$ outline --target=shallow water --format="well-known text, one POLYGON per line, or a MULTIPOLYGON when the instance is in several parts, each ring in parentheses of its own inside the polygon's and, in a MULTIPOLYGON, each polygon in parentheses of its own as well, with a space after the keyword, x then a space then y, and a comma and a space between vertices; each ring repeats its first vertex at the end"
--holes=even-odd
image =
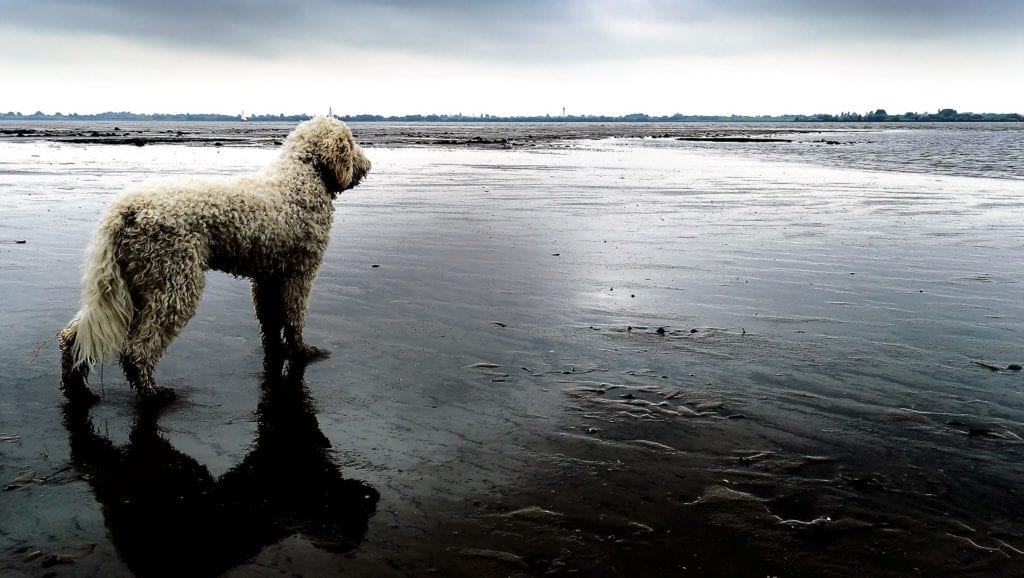
MULTIPOLYGON (((0 494, 5 572, 100 575, 158 572, 137 557, 147 540, 126 541, 121 523, 150 510, 116 507, 125 492, 105 481, 154 473, 138 453, 153 452, 201 476, 197 497, 237 484, 280 489, 282 514, 259 522, 269 529, 201 568, 250 573, 348 571, 370 574, 528 574, 635 570, 753 575, 1009 574, 1023 559, 1024 402, 1021 372, 986 369, 1024 361, 1021 205, 1024 189, 1018 165, 967 171, 954 162, 934 170, 903 161, 887 172, 877 160, 844 161, 844 145, 775 146, 629 138, 541 140, 528 147, 391 145, 368 148, 375 169, 363 185, 339 198, 331 247, 314 289, 307 337, 334 355, 297 373, 299 397, 275 396, 275 375, 264 375, 246 282, 212 273, 200 312, 162 360, 157 377, 179 391, 180 399, 155 420, 138 412, 116 366, 103 372, 104 399, 86 420, 62 411, 55 344, 36 349, 74 314, 81 252, 100 210, 118 190, 145 179, 190 173, 225 174, 258 168, 275 156, 271 148, 71 144, 40 139, 0 141, 0 281, 5 337, 0 353, 0 480, 12 488, 0 494), (311 471, 324 471, 322 495, 379 494, 369 515, 345 510, 347 547, 325 542, 298 498, 311 471), (321 432, 334 448, 286 464, 296 478, 282 481, 247 466, 290 455, 265 429, 284 426, 304 448, 321 432), (107 451, 104 439, 127 449, 114 467, 107 451), (40 562, 54 552, 72 560, 44 570, 40 562)), ((196 509, 196 498, 180 506, 191 515, 165 521, 179 531, 246 520, 238 508, 196 509)), ((141 504, 174 503, 172 486, 131 496, 141 504)), ((850 139, 908 142, 901 132, 850 133, 850 139)), ((915 133, 911 140, 930 144, 947 139, 943 129, 915 133)), ((930 149, 913 153, 937 165, 944 153, 930 149)), ((207 551, 198 537, 190 544, 197 565, 207 551)), ((418 127, 434 137, 466 128, 418 127)), ((988 133, 961 134, 965 148, 988 133)))
MULTIPOLYGON (((897 172, 1024 179, 1024 123, 575 123, 415 123, 367 122, 350 124, 354 133, 362 144, 375 147, 520 148, 568 146, 572 141, 614 138, 654 140, 658 145, 697 150, 727 151, 757 158, 839 167, 897 172)), ((214 122, 203 123, 51 121, 44 122, 0 121, 0 141, 17 142, 38 141, 91 144, 183 144, 217 146, 277 147, 293 125, 273 122, 246 123, 214 122)))

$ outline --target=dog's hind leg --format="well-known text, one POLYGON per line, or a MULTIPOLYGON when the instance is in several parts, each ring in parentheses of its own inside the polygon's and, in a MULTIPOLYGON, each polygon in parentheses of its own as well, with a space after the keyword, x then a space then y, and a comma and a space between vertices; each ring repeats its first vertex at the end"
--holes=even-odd
MULTIPOLYGON (((154 374, 156 365, 173 336, 166 333, 162 327, 145 327, 140 324, 130 327, 124 350, 121 355, 120 362, 128 383, 136 392, 139 398, 144 401, 170 400, 175 397, 173 390, 156 384, 154 374)), ((137 317, 144 315, 152 316, 154 312, 152 308, 144 307, 137 317)))
POLYGON ((156 384, 154 374, 156 361, 143 352, 144 348, 134 347, 129 351, 123 353, 120 360, 124 373, 131 387, 136 390, 138 396, 142 401, 159 400, 174 400, 175 394, 172 389, 156 384))
POLYGON ((316 271, 309 275, 298 275, 286 278, 282 284, 281 296, 284 315, 284 336, 285 342, 292 355, 305 359, 314 359, 328 357, 331 352, 308 344, 303 340, 303 330, 308 308, 309 296, 316 271))
POLYGON ((157 403, 174 399, 174 390, 156 384, 154 375, 155 367, 170 343, 181 331, 197 310, 205 280, 204 272, 193 262, 181 260, 177 266, 168 268, 156 281, 136 286, 130 280, 138 309, 129 327, 120 361, 127 379, 142 401, 157 403))
POLYGON ((74 322, 60 332, 58 337, 61 354, 61 366, 62 372, 60 389, 72 404, 91 404, 99 400, 98 396, 86 386, 89 371, 89 367, 85 364, 76 364, 75 353, 75 343, 77 332, 77 324, 74 322))

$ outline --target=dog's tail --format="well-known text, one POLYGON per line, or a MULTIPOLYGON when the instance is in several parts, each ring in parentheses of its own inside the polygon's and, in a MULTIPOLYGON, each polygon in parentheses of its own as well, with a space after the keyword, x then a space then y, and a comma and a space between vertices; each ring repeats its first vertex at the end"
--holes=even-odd
POLYGON ((62 333, 72 345, 74 367, 90 367, 98 363, 114 361, 122 350, 129 323, 133 316, 133 305, 129 289, 116 255, 115 240, 124 224, 121 214, 113 214, 103 219, 87 252, 81 287, 81 308, 62 333))

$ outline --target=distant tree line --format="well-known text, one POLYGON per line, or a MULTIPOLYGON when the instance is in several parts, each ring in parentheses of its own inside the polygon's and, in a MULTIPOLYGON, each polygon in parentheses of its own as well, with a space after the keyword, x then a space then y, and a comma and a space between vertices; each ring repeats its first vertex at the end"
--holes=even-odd
POLYGON ((796 116, 793 120, 801 122, 1011 122, 1024 120, 1024 115, 1016 113, 979 113, 959 112, 954 109, 946 108, 933 113, 924 113, 908 112, 901 114, 888 114, 884 108, 862 114, 850 112, 844 112, 837 115, 828 114, 802 115, 796 116))
MULTIPOLYGON (((969 113, 947 108, 934 113, 909 113, 890 115, 883 109, 865 113, 844 112, 839 114, 789 115, 762 115, 758 116, 736 115, 684 115, 679 113, 669 116, 651 116, 640 112, 618 116, 592 115, 495 116, 487 114, 473 116, 441 114, 386 116, 369 114, 347 115, 335 115, 339 119, 349 122, 794 122, 983 122, 1021 122, 1024 116, 1018 113, 969 113)), ((95 114, 59 113, 48 114, 39 111, 28 115, 17 112, 0 113, 0 120, 143 121, 178 121, 239 122, 244 119, 239 115, 210 114, 206 113, 162 114, 142 114, 127 112, 107 112, 95 114)), ((248 115, 245 120, 257 122, 298 122, 312 118, 309 114, 289 115, 248 115)))

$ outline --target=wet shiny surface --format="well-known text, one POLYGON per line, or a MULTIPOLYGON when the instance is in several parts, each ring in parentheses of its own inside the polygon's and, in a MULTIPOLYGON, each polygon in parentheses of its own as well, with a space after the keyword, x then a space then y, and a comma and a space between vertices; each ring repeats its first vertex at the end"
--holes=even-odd
MULTIPOLYGON (((836 168, 841 163, 737 145, 619 138, 505 149, 489 147, 379 147, 367 150, 375 169, 359 188, 340 196, 331 248, 313 292, 307 338, 334 355, 307 368, 297 389, 308 392, 308 411, 267 413, 262 354, 245 282, 212 273, 200 312, 170 349, 156 375, 180 394, 150 430, 213 487, 224 486, 260 448, 267 422, 324 434, 331 479, 354 480, 380 495, 360 541, 347 553, 326 547, 317 533, 297 523, 227 564, 238 575, 339 571, 376 575, 673 573, 753 575, 1011 575, 1023 560, 1024 375, 1005 367, 1024 360, 1022 180, 998 171, 988 177, 836 168)), ((91 469, 74 455, 83 421, 67 422, 59 396, 56 346, 51 340, 33 360, 34 350, 75 312, 80 257, 94 221, 112 193, 139 179, 183 173, 228 173, 260 166, 275 154, 264 148, 84 145, 38 141, 0 144, 0 204, 6 217, 0 247, 6 343, 0 351, 1 480, 12 488, 0 495, 7 522, 0 536, 5 572, 108 575, 128 572, 131 548, 114 527, 112 508, 96 482, 111 471, 91 469)), ((145 423, 115 366, 103 374, 104 399, 90 414, 94 438, 130 452, 130 433, 145 423)), ((279 511, 295 511, 314 460, 298 455, 280 481, 279 511)))

